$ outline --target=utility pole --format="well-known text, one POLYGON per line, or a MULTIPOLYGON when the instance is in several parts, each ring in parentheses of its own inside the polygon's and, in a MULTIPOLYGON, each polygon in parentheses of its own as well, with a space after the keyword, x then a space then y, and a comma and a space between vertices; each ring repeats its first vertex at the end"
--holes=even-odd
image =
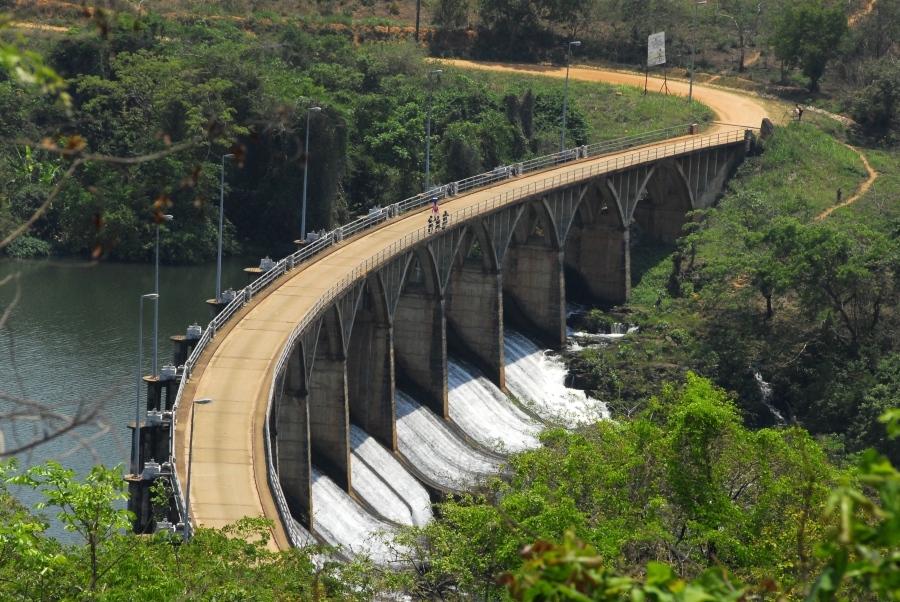
POLYGON ((426 194, 430 189, 430 137, 431 125, 432 93, 433 82, 432 77, 434 75, 440 75, 443 70, 432 70, 429 75, 429 95, 427 115, 426 155, 425 188, 426 194))
POLYGON ((560 154, 565 150, 565 141, 566 119, 569 78, 570 60, 573 46, 578 47, 582 43, 579 41, 573 41, 568 43, 566 77, 564 99, 562 117, 562 128, 561 135, 560 154))
POLYGON ((309 144, 310 116, 311 112, 321 112, 321 107, 309 107, 307 113, 306 133, 305 152, 304 177, 302 200, 301 235, 301 241, 305 243, 306 237, 306 204, 307 192, 307 179, 309 160, 309 144))
POLYGON ((690 75, 689 98, 689 103, 692 102, 692 93, 694 78, 695 59, 696 37, 696 33, 698 13, 698 9, 700 5, 706 5, 708 1, 704 0, 695 3, 695 14, 692 39, 692 45, 691 66, 690 75))

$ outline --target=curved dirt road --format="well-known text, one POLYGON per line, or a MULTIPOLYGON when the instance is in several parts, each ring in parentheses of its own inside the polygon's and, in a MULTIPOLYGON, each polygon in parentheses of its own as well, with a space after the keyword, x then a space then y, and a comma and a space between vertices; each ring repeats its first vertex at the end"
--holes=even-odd
MULTIPOLYGON (((705 87, 695 82, 692 97, 713 109, 717 115, 717 121, 730 125, 715 125, 705 133, 713 133, 722 129, 731 129, 735 126, 759 128, 763 118, 771 116, 756 99, 734 92, 705 87)), ((436 62, 467 69, 508 72, 564 78, 567 70, 561 67, 521 64, 507 64, 444 59, 436 62)), ((629 85, 644 88, 645 77, 641 75, 596 69, 571 67, 569 78, 584 81, 629 85)), ((687 97, 689 90, 689 84, 678 80, 668 80, 669 92, 687 97)), ((647 85, 649 91, 657 92, 664 83, 662 79, 650 77, 647 85)))
MULTIPOLYGON (((283 276, 262 292, 221 329, 201 356, 185 389, 176 433, 177 465, 181 482, 185 482, 188 434, 195 426, 192 480, 191 516, 201 525, 220 528, 243 517, 267 517, 275 522, 270 548, 283 550, 289 546, 267 480, 262 429, 274 364, 285 344, 293 327, 325 291, 362 261, 423 226, 421 212, 411 212, 331 248, 316 259, 283 276), (191 406, 195 398, 211 397, 215 402, 198 408, 193 426, 190 422, 191 406)), ((749 98, 737 94, 695 86, 695 97, 714 109, 723 122, 757 128, 767 113, 763 107, 749 98)), ((480 189, 445 201, 444 205, 450 212, 474 205, 510 186, 521 186, 528 181, 548 177, 554 169, 522 176, 510 182, 480 189)), ((570 73, 573 78, 644 86, 642 77, 632 75, 575 68, 570 73)), ((564 70, 524 66, 511 68, 521 72, 564 77, 564 70)), ((670 89, 686 96, 687 86, 681 82, 669 82, 670 89)), ((453 62, 462 67, 497 69, 501 66, 453 62)), ((616 155, 584 160, 584 165, 616 155)), ((676 142, 671 140, 648 146, 665 146, 676 142)), ((564 171, 572 169, 572 164, 555 169, 564 171)), ((659 86, 661 81, 651 79, 651 85, 659 86)), ((736 129, 718 125, 715 129, 736 129)))

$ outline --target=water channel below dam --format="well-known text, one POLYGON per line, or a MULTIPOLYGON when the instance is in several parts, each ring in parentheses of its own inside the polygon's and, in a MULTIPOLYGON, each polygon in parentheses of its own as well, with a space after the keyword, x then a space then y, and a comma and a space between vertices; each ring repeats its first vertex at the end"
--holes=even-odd
MULTIPOLYGON (((379 534, 389 533, 399 525, 424 525, 432 516, 429 494, 421 481, 458 492, 501 471, 507 454, 539 447, 538 433, 551 426, 571 427, 607 416, 604 404, 564 385, 566 370, 562 361, 516 331, 507 329, 505 338, 507 396, 470 364, 452 357, 448 366, 450 422, 443 420, 404 391, 397 390, 396 405, 399 458, 355 425, 351 431, 353 499, 317 468, 313 475, 314 520, 318 538, 351 554, 365 551, 386 562, 390 553, 379 534)), ((94 265, 68 260, 43 261, 7 261, 0 263, 0 280, 19 273, 19 299, 6 326, 0 332, 0 394, 39 401, 70 415, 77 411, 101 410, 96 423, 19 455, 22 467, 53 459, 85 476, 94 464, 128 464, 131 436, 125 424, 134 420, 139 298, 153 290, 153 265, 104 263, 94 265)), ((215 264, 199 266, 160 266, 159 365, 171 362, 170 334, 183 334, 188 324, 209 322, 205 300, 215 295, 215 264)), ((6 420, 0 427, 7 449, 35 437, 34 422, 6 420)), ((242 269, 258 263, 251 258, 234 258, 223 261, 223 287, 241 288, 247 281, 242 269)), ((143 374, 151 372, 153 308, 144 303, 143 374)), ((0 304, 6 309, 17 295, 15 280, 0 288, 0 304)), ((65 541, 75 540, 51 518, 51 534, 65 541)), ((36 493, 19 489, 14 492, 29 506, 39 500, 36 493)), ((0 399, 0 411, 9 412, 15 404, 0 399)))

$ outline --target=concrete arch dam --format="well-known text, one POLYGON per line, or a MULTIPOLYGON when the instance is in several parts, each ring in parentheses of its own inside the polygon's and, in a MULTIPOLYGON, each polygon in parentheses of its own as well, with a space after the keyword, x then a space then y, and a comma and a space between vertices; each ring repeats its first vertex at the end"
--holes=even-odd
MULTIPOLYGON (((316 486, 325 505, 347 494, 358 502, 360 511, 345 520, 368 520, 364 514, 400 523, 389 500, 378 499, 378 491, 364 491, 375 462, 381 466, 382 491, 396 492, 407 522, 420 523, 430 517, 429 496, 442 491, 459 491, 466 486, 443 477, 428 457, 415 457, 401 446, 405 437, 420 437, 441 462, 456 463, 474 475, 496 471, 504 456, 486 450, 467 456, 474 448, 451 419, 447 393, 460 364, 448 361, 448 349, 482 372, 497 390, 506 391, 505 322, 514 324, 548 347, 559 348, 566 343, 566 286, 578 286, 600 302, 619 304, 630 298, 630 247, 647 238, 674 241, 681 235, 688 211, 709 207, 721 192, 729 172, 743 159, 752 141, 752 131, 744 129, 678 139, 590 159, 505 180, 444 201, 440 209, 449 213, 446 225, 432 231, 426 226, 428 209, 401 215, 344 241, 285 274, 243 307, 216 335, 199 358, 184 389, 175 440, 176 456, 187 458, 187 434, 193 431, 193 488, 190 514, 197 523, 218 528, 246 516, 265 516, 275 521, 274 544, 283 549, 306 541, 319 527, 313 497, 316 486), (210 397, 216 402, 198 409, 191 425, 190 403, 210 397)), ((530 418, 513 406, 502 420, 527 422, 530 418)), ((184 483, 185 462, 178 462, 179 480, 184 483)))

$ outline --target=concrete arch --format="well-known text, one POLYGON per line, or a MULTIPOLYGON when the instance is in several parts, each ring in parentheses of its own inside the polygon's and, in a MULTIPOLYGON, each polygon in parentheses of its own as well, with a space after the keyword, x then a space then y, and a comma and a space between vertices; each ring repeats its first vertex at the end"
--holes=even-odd
POLYGON ((347 383, 350 420, 378 440, 391 451, 397 451, 395 409, 395 394, 396 390, 393 345, 393 330, 384 293, 378 290, 381 280, 375 277, 369 277, 358 299, 354 327, 350 339, 347 357, 347 383))
POLYGON ((675 162, 669 161, 660 164, 652 175, 647 184, 646 194, 639 199, 631 217, 637 225, 641 235, 672 244, 683 235, 683 226, 688 220, 687 214, 694 208, 693 199, 682 171, 675 162))
POLYGON ((310 529, 312 519, 311 446, 308 397, 310 371, 313 367, 322 320, 315 320, 296 342, 289 355, 285 371, 279 376, 282 385, 273 416, 275 423, 271 429, 275 439, 275 464, 279 481, 293 515, 310 529))
MULTIPOLYGON (((495 263, 497 257, 482 221, 474 220, 467 229, 456 252, 445 291, 447 345, 450 350, 464 358, 477 367, 498 387, 505 391, 505 363, 503 333, 503 297, 500 267, 495 263), (477 241, 481 257, 469 257, 469 251, 477 241)), ((500 254, 505 256, 505 248, 500 254)))

